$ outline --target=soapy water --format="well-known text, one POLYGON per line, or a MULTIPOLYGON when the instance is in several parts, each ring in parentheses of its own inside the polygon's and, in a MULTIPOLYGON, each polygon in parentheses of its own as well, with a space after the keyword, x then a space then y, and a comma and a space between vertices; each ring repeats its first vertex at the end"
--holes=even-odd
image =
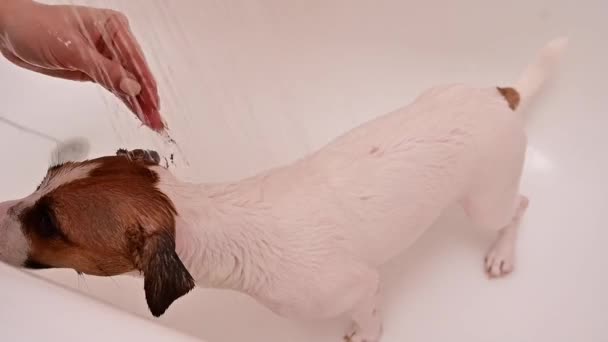
MULTIPOLYGON (((116 9, 126 14, 130 21, 131 28, 140 43, 158 84, 161 101, 161 115, 168 123, 168 130, 155 135, 135 119, 122 102, 100 86, 94 85, 94 91, 99 95, 92 105, 97 113, 102 106, 107 135, 111 136, 112 145, 97 146, 100 142, 92 141, 95 149, 141 148, 157 150, 181 176, 191 177, 200 176, 223 179, 223 171, 218 167, 203 170, 179 170, 208 162, 199 156, 218 148, 225 140, 230 141, 234 137, 234 145, 250 143, 255 149, 253 157, 245 158, 237 168, 257 169, 259 161, 274 160, 274 149, 263 135, 266 129, 256 129, 266 123, 256 123, 257 100, 244 91, 250 87, 230 84, 230 75, 225 78, 219 77, 214 71, 234 66, 240 68, 240 50, 229 50, 216 53, 200 42, 199 26, 187 14, 183 4, 162 1, 80 0, 49 0, 48 3, 60 3, 116 9), (142 6, 146 6, 145 15, 141 15, 142 6), (245 113, 244 118, 239 117, 239 113, 245 113), (205 137, 201 138, 201 131, 205 132, 205 137), (133 140, 141 143, 133 146, 133 140)), ((29 127, 23 127, 26 121, 21 121, 18 116, 5 115, 18 121, 10 123, 0 117, 0 124, 8 125, 49 142, 50 147, 69 137, 55 132, 50 137, 47 127, 28 122, 29 127)), ((224 10, 225 3, 210 1, 209 5, 228 20, 238 21, 245 14, 224 10)), ((223 162, 223 158, 210 153, 210 162, 223 162)), ((279 119, 292 121, 291 128, 299 122, 286 115, 279 119)), ((280 97, 275 101, 259 100, 262 105, 283 101, 280 97)), ((71 39, 59 37, 65 45, 71 39)), ((230 177, 240 172, 231 171, 230 177)), ((256 79, 251 75, 246 79, 256 79)))
MULTIPOLYGON (((180 145, 173 136, 166 121, 164 116, 163 121, 165 127, 162 131, 155 135, 155 140, 161 144, 151 142, 161 155, 166 167, 176 167, 177 165, 189 167, 190 163, 180 145)), ((98 90, 107 109, 114 109, 108 111, 112 116, 110 120, 111 127, 121 143, 126 140, 125 135, 129 135, 123 127, 120 127, 121 116, 125 115, 125 109, 127 108, 114 97, 108 97, 103 88, 98 90)), ((167 96, 163 97, 162 101, 165 103, 164 108, 172 108, 177 111, 182 112, 184 108, 174 101, 179 98, 171 79, 165 70, 159 70, 155 75, 158 83, 160 92, 166 92, 167 96)), ((86 5, 101 8, 111 8, 119 10, 130 3, 103 0, 68 0, 67 2, 74 5, 86 5)), ((145 56, 149 64, 151 62, 157 65, 164 65, 154 53, 150 53, 145 56)), ((167 8, 163 8, 163 2, 147 5, 159 7, 159 13, 168 14, 167 8)), ((139 45, 145 45, 145 37, 138 36, 139 45)), ((160 36, 157 32, 153 32, 149 39, 156 39, 160 36)), ((184 31, 180 31, 177 36, 182 38, 187 36, 184 31)), ((169 14, 163 18, 170 21, 176 21, 169 14)), ((148 29, 154 31, 158 29, 155 25, 150 25, 148 29)), ((129 146, 133 148, 148 148, 144 146, 129 146)), ((147 120, 139 115, 138 116, 140 122, 147 120)), ((182 118, 189 119, 187 115, 182 115, 182 118)), ((110 55, 114 55, 117 51, 111 51, 110 55)), ((161 116, 164 111, 161 108, 161 116)), ((131 26, 131 30, 136 29, 131 26)), ((109 48, 112 49, 111 43, 109 48)), ((141 122, 140 126, 144 126, 141 122)), ((137 4, 130 4, 137 6, 137 4)), ((133 115, 129 113, 126 115, 133 115)))
MULTIPOLYGON (((162 156, 161 158, 165 167, 175 167, 177 163, 186 167, 190 165, 181 147, 169 131, 168 125, 164 130, 156 134, 156 140, 149 143, 155 147, 162 156)), ((109 120, 112 130, 118 139, 119 143, 123 143, 127 140, 127 136, 131 135, 127 129, 120 124, 124 115, 132 115, 120 101, 114 96, 108 96, 105 89, 99 87, 98 91, 110 117, 109 120)), ((89 141, 84 141, 80 138, 76 139, 72 138, 65 140, 52 136, 38 129, 26 126, 10 119, 4 116, 0 115, 0 124, 8 125, 27 134, 32 135, 55 144, 55 151, 67 148, 84 148, 85 144, 87 153, 89 141)), ((173 102, 177 95, 173 88, 170 78, 162 72, 157 77, 157 81, 163 84, 163 88, 169 92, 169 102, 173 102)), ((116 8, 106 0, 99 1, 84 0, 73 1, 67 1, 64 2, 75 5, 81 5, 105 8, 116 8)), ((71 45, 71 41, 65 39, 57 34, 56 38, 66 46, 71 45)), ((152 146, 116 146, 122 148, 147 148, 152 146)), ((141 123, 146 120, 141 114, 137 114, 141 126, 145 126, 141 123)), ((154 55, 146 56, 158 63, 159 62, 154 55)), ((105 77, 110 77, 104 70, 101 70, 105 77)), ((110 55, 114 55, 116 51, 110 51, 110 55)), ((81 20, 79 25, 85 25, 81 20)), ((172 103, 174 108, 179 107, 172 103)), ((88 32, 84 28, 82 32, 88 32)), ((90 40, 91 37, 84 37, 90 40)), ((140 40, 140 44, 145 42, 140 40)), ((112 45, 108 47, 112 50, 112 45)), ((149 129, 141 127, 139 129, 149 129)), ((56 1, 49 1, 52 3, 56 1)))

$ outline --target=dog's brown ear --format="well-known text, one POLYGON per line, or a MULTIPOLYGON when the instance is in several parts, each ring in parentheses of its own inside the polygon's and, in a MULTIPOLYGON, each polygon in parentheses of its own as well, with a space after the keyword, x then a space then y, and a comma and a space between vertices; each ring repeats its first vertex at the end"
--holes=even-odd
POLYGON ((141 253, 141 270, 144 276, 144 286, 147 303, 152 314, 156 317, 161 316, 173 302, 193 289, 195 285, 194 279, 183 264, 176 253, 174 237, 167 232, 160 232, 145 239, 141 253))

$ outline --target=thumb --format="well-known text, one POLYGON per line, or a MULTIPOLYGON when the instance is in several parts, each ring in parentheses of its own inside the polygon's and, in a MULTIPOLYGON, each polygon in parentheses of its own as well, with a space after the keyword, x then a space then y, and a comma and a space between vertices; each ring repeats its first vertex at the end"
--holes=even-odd
POLYGON ((141 85, 132 74, 125 70, 119 62, 111 60, 107 58, 92 48, 88 48, 80 54, 81 58, 76 68, 89 76, 94 81, 112 92, 133 97, 137 95, 141 92, 141 85))

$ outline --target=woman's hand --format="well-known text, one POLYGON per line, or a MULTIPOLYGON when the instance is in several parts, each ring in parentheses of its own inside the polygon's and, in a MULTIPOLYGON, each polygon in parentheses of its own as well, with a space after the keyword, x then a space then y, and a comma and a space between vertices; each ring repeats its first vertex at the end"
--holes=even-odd
POLYGON ((69 5, 46 5, 27 0, 3 0, 0 4, 0 51, 8 60, 21 67, 50 76, 79 81, 92 81, 99 84, 120 98, 143 123, 158 132, 165 127, 159 113, 159 98, 156 82, 149 69, 139 45, 130 30, 126 17, 121 13, 111 10, 69 5))

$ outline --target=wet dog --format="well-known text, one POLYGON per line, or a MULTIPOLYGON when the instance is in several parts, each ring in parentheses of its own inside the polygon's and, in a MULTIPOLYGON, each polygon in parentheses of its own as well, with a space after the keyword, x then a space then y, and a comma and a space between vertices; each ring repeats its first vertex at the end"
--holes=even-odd
POLYGON ((0 204, 0 259, 14 265, 31 268, 71 268, 83 273, 106 276, 138 271, 143 275, 146 300, 153 315, 160 316, 177 299, 197 285, 243 291, 280 315, 295 318, 328 318, 347 313, 354 321, 345 338, 354 342, 376 342, 381 338, 382 322, 378 302, 380 281, 377 268, 409 247, 449 206, 460 205, 474 224, 497 232, 497 238, 484 260, 487 273, 495 278, 512 272, 518 224, 528 205, 528 199, 518 191, 526 149, 524 108, 552 73, 567 40, 561 38, 550 42, 511 87, 476 87, 460 84, 436 86, 423 92, 413 103, 354 128, 319 150, 291 164, 278 167, 241 181, 217 184, 193 184, 180 181, 161 165, 159 155, 149 150, 119 151, 117 155, 85 160, 72 148, 58 147, 56 160, 39 186, 29 197, 0 204))

